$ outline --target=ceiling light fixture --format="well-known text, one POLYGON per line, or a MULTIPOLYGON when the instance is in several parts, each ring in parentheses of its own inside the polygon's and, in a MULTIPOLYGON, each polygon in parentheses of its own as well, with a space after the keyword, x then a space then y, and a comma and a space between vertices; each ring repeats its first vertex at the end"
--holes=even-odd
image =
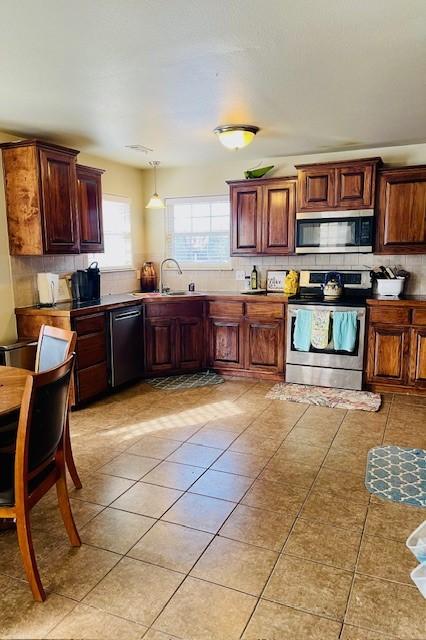
POLYGON ((147 205, 146 206, 147 209, 164 209, 165 207, 163 200, 160 197, 157 192, 156 171, 158 166, 160 165, 160 161, 150 161, 149 164, 153 167, 154 173, 154 192, 147 205))
POLYGON ((237 150, 250 144, 259 130, 259 127, 251 125, 222 125, 215 128, 214 132, 218 137, 222 145, 231 150, 237 150))

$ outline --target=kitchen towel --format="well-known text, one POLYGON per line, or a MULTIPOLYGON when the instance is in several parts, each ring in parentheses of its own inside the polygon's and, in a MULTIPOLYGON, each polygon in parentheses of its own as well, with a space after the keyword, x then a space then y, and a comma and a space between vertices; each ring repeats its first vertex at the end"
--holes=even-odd
POLYGON ((353 352, 356 343, 357 329, 357 311, 349 311, 339 312, 335 311, 333 314, 333 341, 335 350, 342 351, 353 352))
POLYGON ((311 343, 312 319, 312 311, 307 309, 298 309, 296 313, 295 328, 294 327, 293 344, 298 351, 309 351, 311 343))
POLYGON ((326 310, 314 310, 312 317, 312 322, 311 343, 314 348, 319 349, 324 349, 328 346, 330 338, 330 311, 326 310))

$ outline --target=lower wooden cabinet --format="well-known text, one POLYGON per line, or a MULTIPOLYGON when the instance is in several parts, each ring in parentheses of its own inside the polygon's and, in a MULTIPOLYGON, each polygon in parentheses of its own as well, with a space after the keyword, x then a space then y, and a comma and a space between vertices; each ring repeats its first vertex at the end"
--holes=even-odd
POLYGON ((204 323, 203 318, 196 317, 194 318, 179 318, 177 321, 177 360, 180 369, 187 369, 194 370, 202 368, 204 356, 204 323))
POLYGON ((411 328, 410 362, 409 383, 415 387, 426 388, 426 328, 411 328))
POLYGON ((268 371, 272 373, 282 373, 284 368, 284 346, 283 325, 282 321, 269 322, 258 320, 246 320, 246 343, 247 347, 246 360, 246 369, 268 371))
POLYGON ((75 318, 72 322, 72 327, 77 333, 75 373, 76 387, 76 404, 82 403, 107 391, 109 387, 106 321, 105 314, 101 312, 75 318))
POLYGON ((210 318, 209 323, 209 362, 212 367, 221 369, 226 368, 239 369, 243 367, 243 328, 241 319, 210 318))
POLYGON ((165 372, 171 371, 177 368, 176 347, 176 320, 172 318, 151 318, 146 320, 145 329, 146 359, 146 369, 148 373, 165 372))
POLYGON ((409 346, 409 328, 405 327, 398 327, 382 325, 373 325, 369 327, 368 349, 367 377, 369 382, 390 382, 394 384, 401 385, 406 384, 407 380, 407 361, 409 346))

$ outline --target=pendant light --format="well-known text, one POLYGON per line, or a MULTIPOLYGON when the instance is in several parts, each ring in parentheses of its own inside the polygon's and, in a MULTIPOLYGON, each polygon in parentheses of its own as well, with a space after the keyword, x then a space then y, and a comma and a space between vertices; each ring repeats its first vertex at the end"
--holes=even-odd
POLYGON ((259 127, 252 125, 220 125, 214 129, 214 132, 218 137, 222 145, 231 150, 237 150, 250 144, 259 130, 259 127))
POLYGON ((157 192, 156 171, 158 166, 160 165, 160 161, 150 161, 149 164, 153 167, 154 173, 154 192, 146 206, 147 209, 164 209, 165 205, 160 197, 157 192))

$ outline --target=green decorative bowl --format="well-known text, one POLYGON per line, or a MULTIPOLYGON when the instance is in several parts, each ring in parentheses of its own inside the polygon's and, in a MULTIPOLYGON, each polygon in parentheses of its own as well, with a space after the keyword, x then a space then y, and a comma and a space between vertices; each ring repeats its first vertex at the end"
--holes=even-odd
POLYGON ((274 165, 269 165, 271 166, 262 167, 255 169, 251 169, 244 171, 245 178, 248 179, 258 179, 264 177, 268 172, 274 168, 274 165))

